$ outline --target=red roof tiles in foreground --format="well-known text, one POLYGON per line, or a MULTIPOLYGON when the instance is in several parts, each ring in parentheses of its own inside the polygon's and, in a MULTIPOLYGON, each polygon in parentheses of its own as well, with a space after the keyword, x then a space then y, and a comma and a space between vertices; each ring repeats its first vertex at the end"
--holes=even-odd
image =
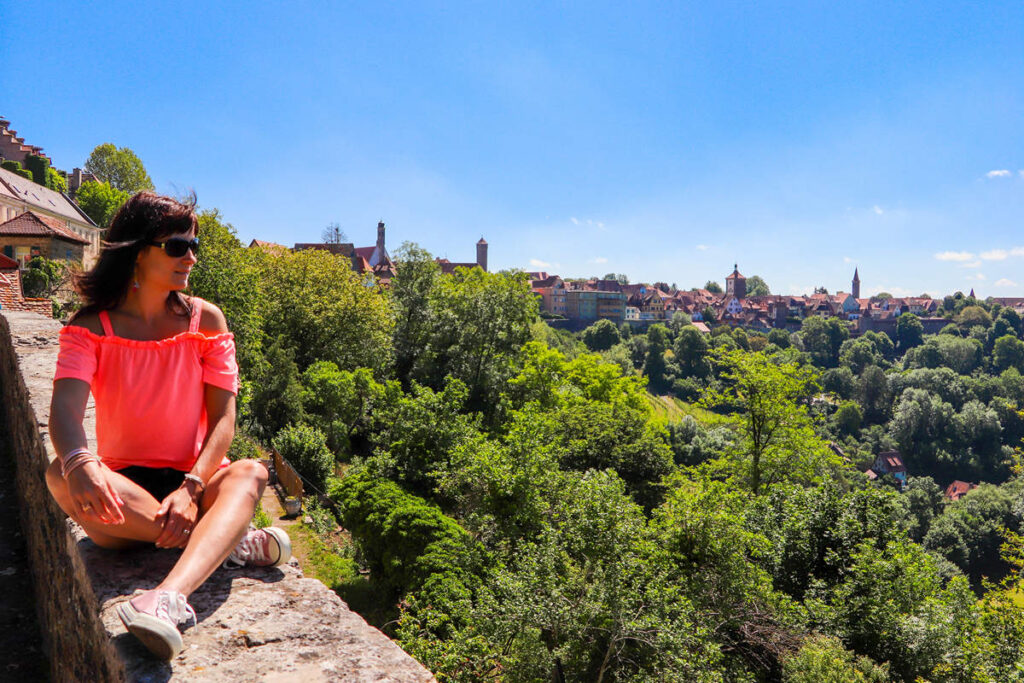
POLYGON ((0 270, 18 270, 19 266, 17 261, 3 254, 0 254, 0 270))

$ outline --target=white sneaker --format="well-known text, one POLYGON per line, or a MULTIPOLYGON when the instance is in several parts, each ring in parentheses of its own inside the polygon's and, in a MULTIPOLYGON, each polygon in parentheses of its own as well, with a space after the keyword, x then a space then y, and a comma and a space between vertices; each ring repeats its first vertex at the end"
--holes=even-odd
POLYGON ((194 626, 196 622, 196 614, 183 595, 173 591, 159 591, 155 613, 142 612, 135 607, 130 600, 119 605, 117 609, 118 614, 128 631, 141 641, 153 654, 165 660, 170 660, 183 649, 183 643, 178 624, 187 623, 190 617, 194 626))
POLYGON ((291 546, 289 537, 284 530, 276 527, 267 527, 262 529, 250 528, 224 563, 224 567, 258 566, 263 567, 276 567, 288 561, 291 556, 291 546))

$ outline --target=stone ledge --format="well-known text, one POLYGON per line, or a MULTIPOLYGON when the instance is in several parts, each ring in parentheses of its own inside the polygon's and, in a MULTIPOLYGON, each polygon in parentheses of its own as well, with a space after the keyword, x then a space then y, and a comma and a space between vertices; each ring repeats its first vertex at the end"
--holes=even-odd
MULTIPOLYGON (((18 487, 23 510, 30 510, 24 521, 34 580, 40 600, 40 623, 48 646, 53 680, 225 681, 433 681, 433 676, 377 629, 370 626, 318 580, 304 578, 295 563, 274 569, 219 570, 190 598, 200 623, 184 632, 185 650, 170 663, 157 661, 125 631, 116 614, 116 606, 136 589, 151 588, 172 567, 178 552, 150 549, 118 553, 97 548, 57 507, 48 494, 42 475, 53 452, 46 434, 51 383, 60 324, 32 313, 0 313, 0 386, 18 469, 18 487)), ((93 434, 93 409, 87 411, 87 433, 93 434)))

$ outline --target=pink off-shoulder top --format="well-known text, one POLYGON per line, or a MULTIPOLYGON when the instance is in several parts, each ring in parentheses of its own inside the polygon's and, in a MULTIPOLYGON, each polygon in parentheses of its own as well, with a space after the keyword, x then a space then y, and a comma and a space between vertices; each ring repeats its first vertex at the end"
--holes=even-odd
POLYGON ((74 378, 90 384, 96 407, 97 454, 109 468, 116 470, 133 465, 189 471, 197 458, 208 430, 204 394, 204 383, 238 394, 238 375, 233 334, 229 332, 211 336, 200 333, 199 328, 203 299, 193 298, 193 310, 188 331, 162 340, 141 341, 115 336, 107 311, 98 313, 105 334, 101 336, 79 326, 65 326, 60 333, 60 347, 54 380, 74 378))

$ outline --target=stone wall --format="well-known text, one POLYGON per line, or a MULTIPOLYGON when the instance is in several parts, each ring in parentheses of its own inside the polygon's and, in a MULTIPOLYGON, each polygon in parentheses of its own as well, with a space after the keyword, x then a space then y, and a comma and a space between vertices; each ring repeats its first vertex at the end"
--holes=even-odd
MULTIPOLYGON (((116 615, 116 606, 135 590, 154 587, 175 562, 178 552, 145 548, 124 553, 99 549, 59 510, 47 492, 42 473, 53 455, 47 436, 50 387, 56 357, 59 323, 31 313, 1 312, 0 317, 0 386, 5 424, 17 462, 17 481, 33 578, 39 598, 38 610, 54 681, 171 681, 432 681, 432 676, 384 635, 368 624, 319 581, 304 578, 295 561, 279 568, 219 570, 190 598, 199 618, 198 626, 185 630, 185 650, 169 663, 156 661, 124 629, 116 615)), ((86 429, 92 441, 94 409, 87 408, 86 429)))

